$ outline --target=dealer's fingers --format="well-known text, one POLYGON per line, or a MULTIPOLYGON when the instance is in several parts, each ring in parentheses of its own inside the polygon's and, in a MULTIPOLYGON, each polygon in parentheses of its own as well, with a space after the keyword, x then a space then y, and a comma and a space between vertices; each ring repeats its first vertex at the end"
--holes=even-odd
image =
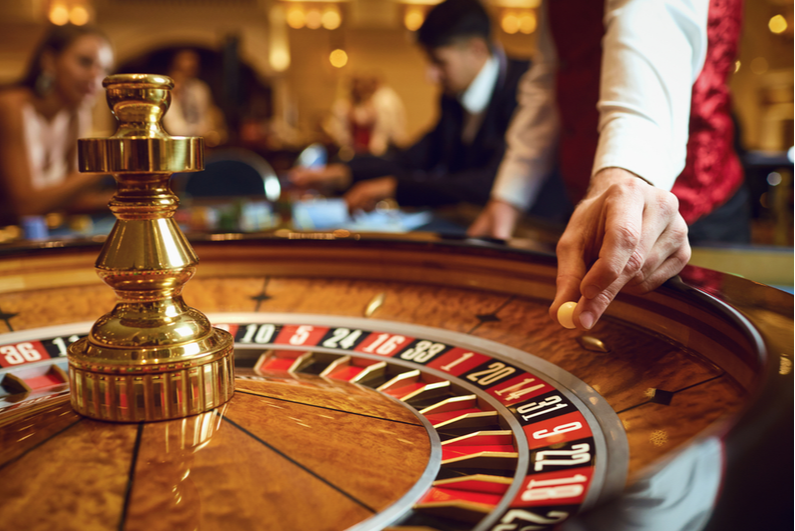
POLYGON ((667 280, 680 272, 690 260, 691 250, 687 237, 687 227, 684 220, 680 216, 671 224, 661 236, 650 253, 645 264, 641 269, 626 285, 624 290, 633 293, 641 294, 654 290, 667 280))

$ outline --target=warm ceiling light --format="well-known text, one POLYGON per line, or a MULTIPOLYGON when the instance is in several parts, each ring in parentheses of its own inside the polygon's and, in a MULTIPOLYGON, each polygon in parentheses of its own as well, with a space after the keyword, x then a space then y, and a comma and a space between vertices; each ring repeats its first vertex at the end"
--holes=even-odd
POLYGON ((341 24, 341 15, 336 9, 332 8, 328 9, 322 14, 321 21, 322 26, 326 29, 331 30, 337 29, 341 24))
POLYGON ((771 18, 768 24, 770 31, 776 34, 780 34, 786 30, 788 26, 787 22, 784 16, 778 14, 771 18))
POLYGON ((537 26, 537 22, 536 17, 534 12, 527 12, 519 16, 519 29, 522 33, 526 34, 530 34, 534 32, 537 26))
POLYGON ((287 49, 280 47, 276 47, 270 50, 269 59, 270 65, 273 70, 277 72, 283 72, 289 68, 291 60, 289 52, 287 49))
POLYGON ((301 7, 294 7, 289 9, 286 16, 286 21, 288 25, 292 28, 297 29, 303 28, 306 22, 306 17, 304 12, 301 7))
POLYGON ((75 6, 70 10, 69 17, 70 22, 75 25, 80 26, 84 25, 89 22, 89 18, 90 18, 88 10, 83 6, 75 6))
POLYGON ((317 29, 321 27, 322 23, 322 17, 321 12, 317 9, 312 9, 307 12, 306 17, 306 27, 310 29, 317 29))
POLYGON ((54 5, 51 9, 49 15, 49 20, 54 24, 60 26, 65 25, 69 20, 69 11, 65 6, 61 5, 54 5))
POLYGON ((348 60, 348 55, 344 50, 340 49, 335 49, 330 53, 329 59, 332 65, 337 68, 342 68, 347 64, 348 60))
POLYGON ((407 29, 411 31, 415 31, 419 29, 422 25, 424 21, 424 14, 421 8, 410 8, 406 10, 404 20, 404 24, 407 29))
POLYGON ((501 22, 501 26, 504 31, 509 34, 514 34, 518 32, 520 28, 520 23, 519 19, 516 15, 512 14, 508 14, 503 17, 501 22))

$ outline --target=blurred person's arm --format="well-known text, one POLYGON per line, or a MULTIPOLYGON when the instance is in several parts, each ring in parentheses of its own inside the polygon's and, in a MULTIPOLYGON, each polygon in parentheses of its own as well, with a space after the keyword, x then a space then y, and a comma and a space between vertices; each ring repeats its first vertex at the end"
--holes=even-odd
POLYGON ((75 172, 69 173, 61 183, 44 188, 34 188, 31 166, 28 157, 29 150, 25 140, 22 107, 27 104, 23 95, 15 91, 10 91, 0 97, 0 187, 5 197, 4 202, 11 210, 14 217, 30 215, 41 215, 60 209, 75 211, 85 210, 98 207, 111 198, 108 194, 101 194, 91 189, 97 182, 100 176, 75 172))
POLYGON ((502 150, 497 150, 485 166, 439 175, 432 175, 422 170, 403 170, 393 175, 363 180, 356 182, 344 196, 351 212, 358 209, 367 211, 372 210, 379 201, 386 199, 395 199, 400 206, 413 207, 437 207, 462 203, 483 204, 487 201, 492 187, 494 176, 502 158, 502 150))
POLYGON ((350 128, 349 117, 351 106, 350 101, 340 99, 335 101, 329 114, 323 125, 323 129, 340 148, 352 149, 353 145, 350 128))
POLYGON ((636 0, 610 0, 606 2, 599 107, 599 140, 590 187, 585 199, 578 205, 557 247, 558 263, 557 293, 549 313, 554 319, 558 309, 566 301, 578 301, 573 317, 574 322, 580 329, 591 329, 621 289, 642 293, 656 288, 686 265, 690 255, 686 225, 678 210, 678 200, 668 191, 685 165, 692 88, 706 57, 708 0, 669 0, 649 3, 636 0))
POLYGON ((469 236, 488 236, 505 239, 510 237, 521 214, 532 206, 545 180, 552 170, 554 164, 559 125, 559 121, 555 97, 555 75, 557 67, 556 53, 547 22, 546 6, 542 5, 539 18, 537 48, 530 68, 521 80, 517 94, 518 108, 506 135, 507 149, 491 191, 491 198, 481 214, 468 230, 469 236))
MULTIPOLYGON (((466 202, 479 205, 485 204, 489 197, 497 170, 506 151, 503 138, 484 139, 477 147, 482 153, 483 159, 479 165, 456 171, 445 171, 444 155, 450 150, 451 141, 445 137, 451 134, 442 117, 436 127, 411 147, 396 154, 393 160, 358 158, 351 161, 355 184, 345 196, 351 210, 369 210, 380 200, 393 198, 402 206, 421 207, 436 207, 466 202)), ((452 134, 459 135, 460 131, 452 131, 452 134)))
POLYGON ((375 155, 383 155, 391 145, 402 147, 406 142, 406 115, 404 106, 400 98, 394 90, 387 86, 382 86, 373 94, 372 101, 376 117, 369 146, 370 152, 375 155))
POLYGON ((303 188, 323 187, 335 190, 345 190, 350 186, 352 177, 350 168, 348 165, 340 163, 334 163, 314 168, 299 166, 291 168, 288 173, 288 179, 294 185, 303 188))

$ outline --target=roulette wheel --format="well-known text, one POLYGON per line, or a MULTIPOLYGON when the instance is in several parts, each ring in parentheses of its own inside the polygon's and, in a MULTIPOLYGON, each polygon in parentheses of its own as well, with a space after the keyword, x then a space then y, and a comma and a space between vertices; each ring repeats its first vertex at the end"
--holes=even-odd
MULTIPOLYGON (((196 276, 159 273, 156 281, 201 310, 216 327, 213 337, 234 342, 233 358, 224 346, 208 349, 214 362, 186 368, 181 380, 168 379, 181 368, 156 359, 160 372, 103 373, 107 383, 80 363, 100 341, 122 343, 120 328, 102 328, 97 317, 118 301, 94 270, 117 290, 119 271, 101 267, 114 247, 92 242, 49 242, 0 249, 0 527, 4 529, 374 529, 407 530, 698 529, 735 517, 736 499, 754 501, 756 523, 790 505, 791 474, 779 465, 792 461, 792 295, 739 278, 692 267, 646 297, 621 295, 591 331, 565 330, 549 320, 547 308, 554 295, 555 256, 487 242, 449 241, 431 234, 391 237, 347 232, 297 233, 284 230, 271 235, 215 234, 191 241, 201 263, 196 276)), ((180 254, 177 237, 156 239, 136 260, 180 254)), ((163 341, 163 330, 140 319, 126 344, 163 341)), ((189 336, 196 321, 179 320, 189 311, 174 303, 161 314, 177 323, 172 334, 189 336)), ((128 249, 113 232, 108 239, 119 253, 128 249)), ((138 274, 154 278, 153 269, 139 268, 138 274)))

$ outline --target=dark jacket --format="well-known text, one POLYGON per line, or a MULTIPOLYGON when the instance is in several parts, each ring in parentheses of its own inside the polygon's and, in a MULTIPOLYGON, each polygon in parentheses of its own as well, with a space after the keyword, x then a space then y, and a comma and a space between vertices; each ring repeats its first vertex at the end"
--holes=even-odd
POLYGON ((482 205, 488 201, 493 182, 506 148, 505 135, 517 104, 516 95, 518 82, 529 67, 529 61, 508 60, 501 52, 497 54, 500 64, 499 76, 481 125, 472 144, 464 144, 461 138, 465 111, 457 99, 444 95, 440 99, 440 117, 435 127, 414 145, 389 157, 358 157, 349 162, 354 181, 390 175, 397 178, 396 200, 402 206, 440 206, 466 202, 482 205))

